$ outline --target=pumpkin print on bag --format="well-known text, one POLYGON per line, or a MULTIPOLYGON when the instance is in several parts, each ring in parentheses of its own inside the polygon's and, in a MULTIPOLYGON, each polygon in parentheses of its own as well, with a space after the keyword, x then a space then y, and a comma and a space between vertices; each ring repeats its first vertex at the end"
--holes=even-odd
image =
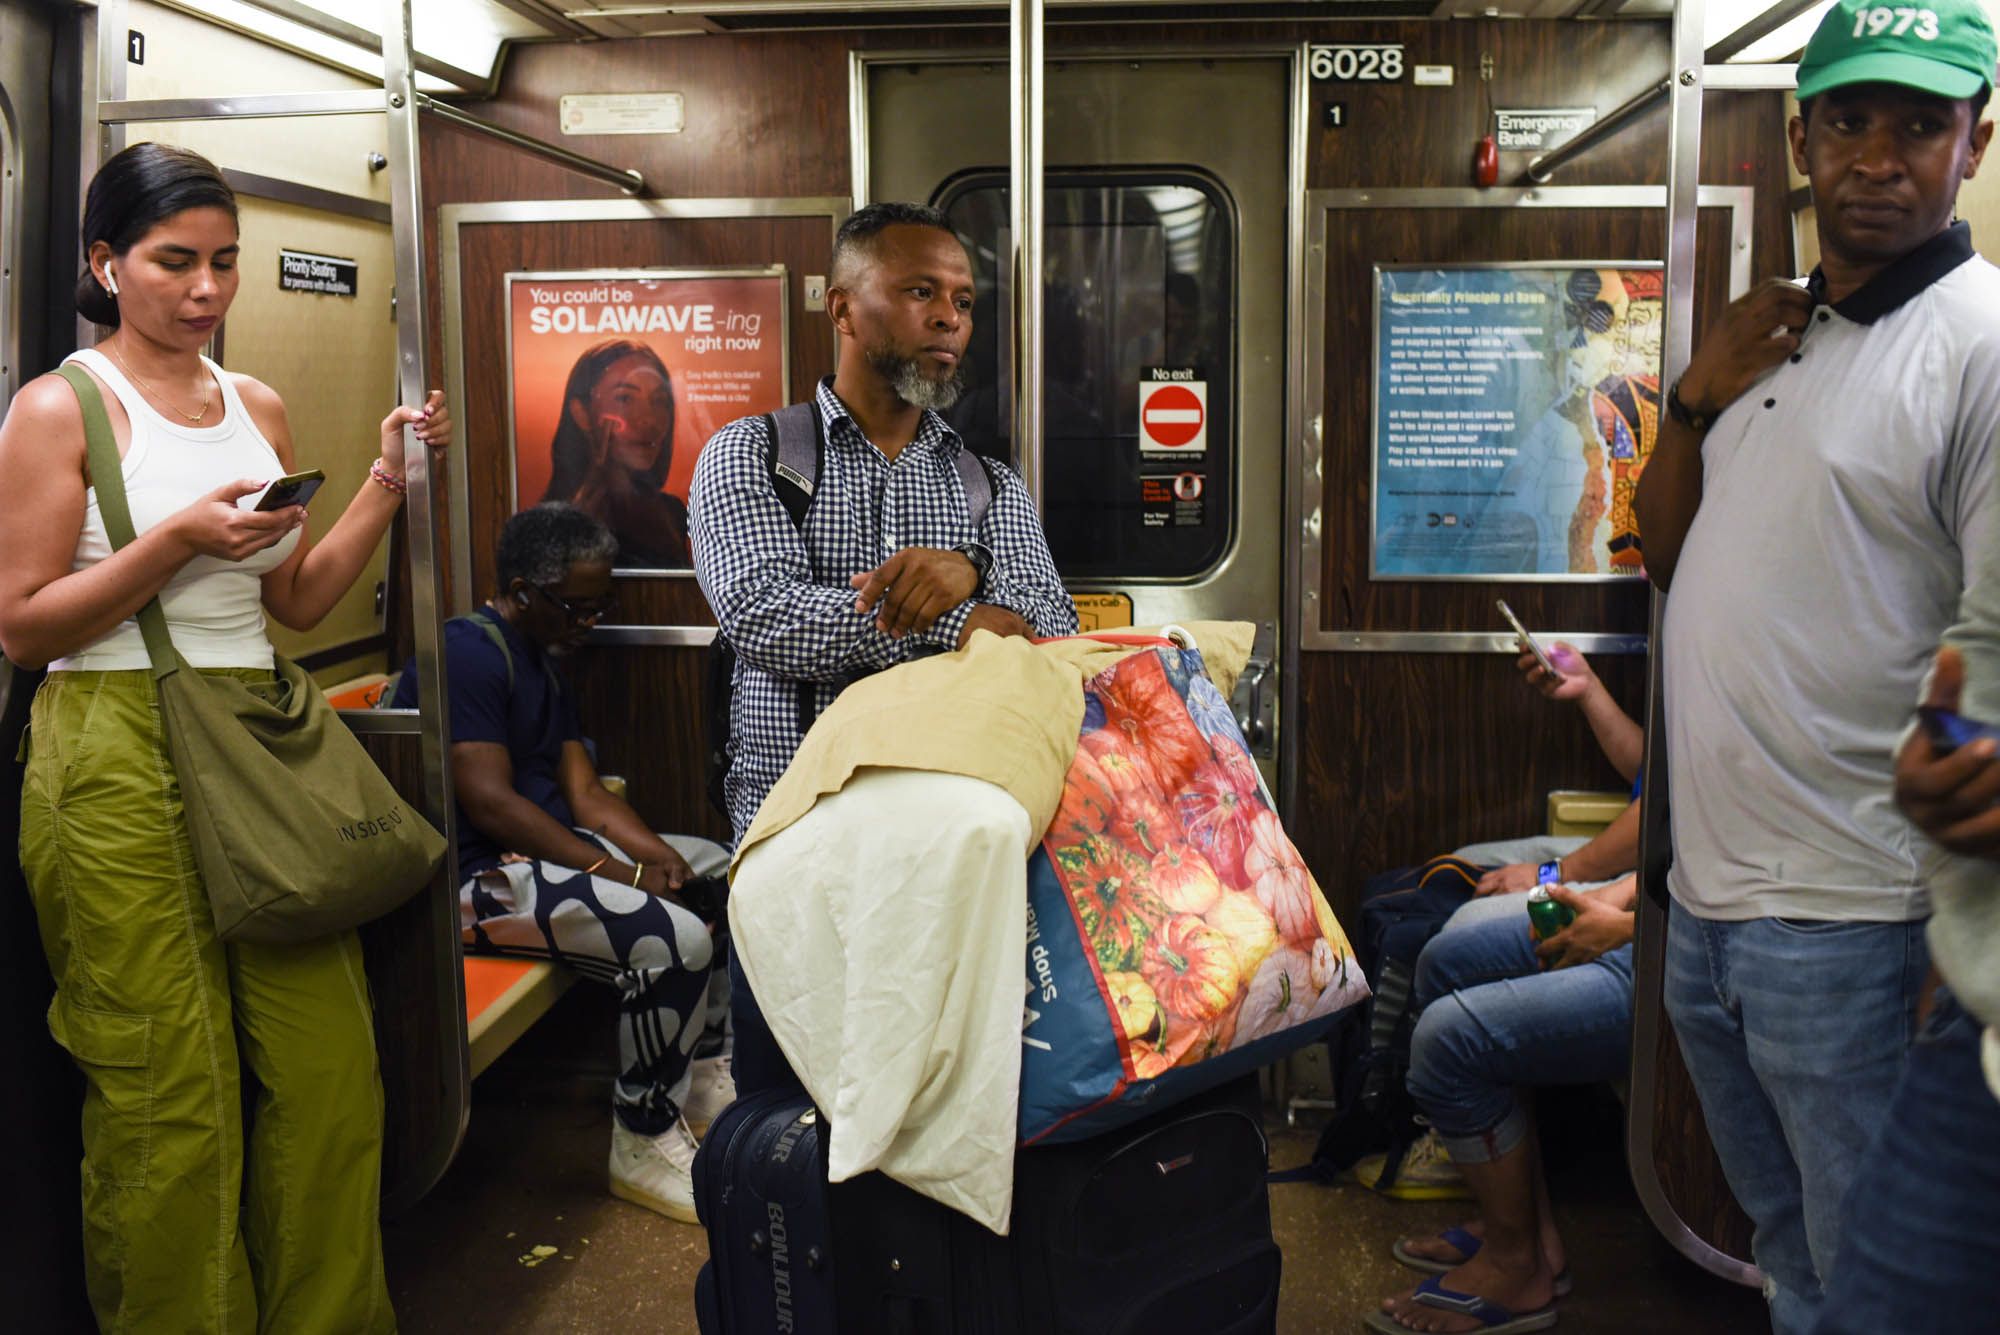
MULTIPOLYGON (((1359 969, 1348 969, 1348 942, 1276 813, 1227 703, 1205 676, 1197 653, 1157 647, 1128 656, 1086 684, 1084 722, 1056 816, 1042 844, 1063 895, 1097 995, 1089 1011, 1111 1023, 1121 1081, 1151 1082, 1310 1022, 1366 997, 1359 969)), ((1024 1061, 1042 1050, 1029 1039, 1024 1061)))
POLYGON ((1089 751, 1080 747, 1066 776, 1063 795, 1051 832, 1065 835, 1086 836, 1103 833, 1111 823, 1116 807, 1109 785, 1096 760, 1089 751))
POLYGON ((1215 872, 1203 854, 1184 844, 1174 844, 1161 849, 1151 860, 1151 882, 1155 893, 1171 912, 1201 915, 1213 908, 1223 892, 1215 872))
POLYGON ((1228 942, 1220 933, 1190 913, 1169 918, 1146 948, 1142 973, 1167 1010, 1201 1021, 1214 1020, 1234 1001, 1240 984, 1236 962, 1228 942))
POLYGON ((1228 888, 1250 888, 1243 861, 1249 845, 1249 822, 1253 799, 1243 794, 1220 768, 1212 764, 1201 766, 1177 796, 1177 805, 1191 845, 1201 851, 1228 888))
POLYGON ((1058 849, 1053 855, 1056 867, 1077 908, 1086 935, 1102 969, 1130 972, 1138 967, 1144 945, 1167 912, 1150 891, 1148 862, 1105 836, 1092 836, 1080 844, 1058 849))
POLYGON ((1119 735, 1126 749, 1146 756, 1163 791, 1174 792, 1210 755, 1208 744, 1190 719, 1184 699, 1176 692, 1157 656, 1148 653, 1127 660, 1092 682, 1104 703, 1108 731, 1119 735))

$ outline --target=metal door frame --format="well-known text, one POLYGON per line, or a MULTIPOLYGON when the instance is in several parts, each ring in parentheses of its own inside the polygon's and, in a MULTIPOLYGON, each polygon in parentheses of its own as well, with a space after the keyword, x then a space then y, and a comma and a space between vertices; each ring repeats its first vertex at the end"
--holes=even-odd
MULTIPOLYGON (((1299 306, 1304 324, 1293 345, 1299 349, 1299 373, 1294 382, 1293 419, 1300 427, 1289 436, 1286 470, 1301 504, 1297 513, 1287 514, 1287 531, 1296 537, 1293 577, 1299 597, 1285 609, 1297 619, 1294 640, 1307 651, 1477 653, 1505 652, 1514 645, 1513 635, 1469 632, 1332 630, 1321 627, 1318 570, 1325 543, 1322 474, 1325 444, 1321 412, 1324 396, 1327 216, 1335 210, 1458 210, 1480 208, 1609 209, 1663 208, 1668 200, 1665 186, 1538 187, 1483 190, 1468 188, 1322 189, 1305 194, 1307 264, 1299 306)), ((1731 246, 1730 293, 1732 299, 1749 289, 1751 266, 1751 234, 1755 191, 1750 186, 1701 186, 1699 206, 1729 209, 1731 246)), ((1548 632, 1588 653, 1644 654, 1648 646, 1645 635, 1548 632)))

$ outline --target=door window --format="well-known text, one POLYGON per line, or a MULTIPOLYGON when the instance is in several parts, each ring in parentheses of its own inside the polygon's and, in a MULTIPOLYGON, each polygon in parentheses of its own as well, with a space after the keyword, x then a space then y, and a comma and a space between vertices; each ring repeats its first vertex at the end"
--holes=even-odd
MULTIPOLYGON (((1045 188, 1044 289, 1044 522, 1058 567, 1068 579, 1193 581, 1223 558, 1231 541, 1235 459, 1234 404, 1235 244, 1233 211, 1220 184, 1189 170, 1116 174, 1050 173, 1045 188)), ((975 452, 1015 462, 1013 429, 1000 356, 1012 345, 1007 174, 980 169, 948 180, 935 197, 971 252, 978 290, 967 362, 972 388, 948 417, 975 452)))

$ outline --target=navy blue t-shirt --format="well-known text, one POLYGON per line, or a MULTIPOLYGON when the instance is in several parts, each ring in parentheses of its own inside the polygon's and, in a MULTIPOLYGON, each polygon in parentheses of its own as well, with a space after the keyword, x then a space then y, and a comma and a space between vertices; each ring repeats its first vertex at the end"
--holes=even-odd
MULTIPOLYGON (((473 618, 453 619, 444 628, 445 675, 449 685, 451 741, 504 744, 511 757, 514 789, 568 829, 574 825, 573 813, 562 793, 558 777, 564 743, 582 740, 578 720, 553 668, 535 645, 485 606, 472 615, 496 625, 512 652, 513 683, 510 691, 507 659, 473 618)), ((497 866, 510 843, 475 827, 461 806, 457 809, 460 881, 497 866)), ((391 705, 397 708, 418 708, 417 679, 413 662, 406 664, 391 705)))

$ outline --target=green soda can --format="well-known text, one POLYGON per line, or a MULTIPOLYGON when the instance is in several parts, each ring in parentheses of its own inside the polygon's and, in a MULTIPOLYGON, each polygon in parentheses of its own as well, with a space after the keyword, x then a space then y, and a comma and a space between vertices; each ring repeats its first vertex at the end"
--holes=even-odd
POLYGON ((1548 886, 1544 883, 1528 893, 1527 908, 1533 936, 1539 941, 1547 941, 1569 925, 1575 919, 1575 910, 1552 898, 1548 886))

